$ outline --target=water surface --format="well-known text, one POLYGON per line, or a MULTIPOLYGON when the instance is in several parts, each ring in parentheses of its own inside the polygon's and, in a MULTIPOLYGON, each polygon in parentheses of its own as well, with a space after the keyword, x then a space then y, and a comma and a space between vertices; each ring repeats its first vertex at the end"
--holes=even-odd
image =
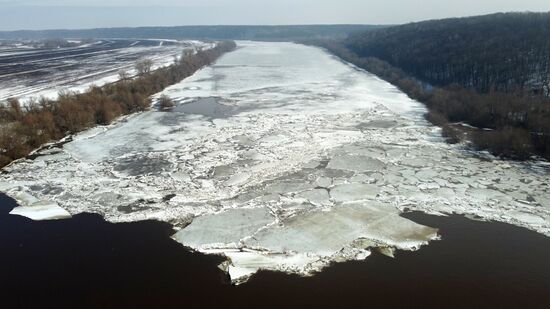
POLYGON ((477 222, 459 216, 438 217, 417 213, 404 215, 419 223, 440 228, 443 239, 423 248, 417 252, 399 252, 396 259, 374 253, 367 261, 336 264, 313 277, 308 278, 272 272, 259 272, 246 283, 237 287, 229 285, 227 277, 216 267, 222 258, 194 253, 168 238, 173 231, 168 224, 153 221, 118 224, 107 223, 99 215, 83 214, 68 220, 49 222, 34 222, 24 218, 6 215, 16 202, 0 194, 0 306, 4 308, 153 308, 161 307, 204 308, 220 307, 229 308, 404 308, 548 308, 550 304, 550 240, 540 234, 506 224, 477 222))

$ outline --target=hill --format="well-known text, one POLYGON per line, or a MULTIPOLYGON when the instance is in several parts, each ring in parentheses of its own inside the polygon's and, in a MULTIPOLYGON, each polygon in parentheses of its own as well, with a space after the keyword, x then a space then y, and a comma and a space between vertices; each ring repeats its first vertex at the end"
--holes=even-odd
POLYGON ((254 40, 266 40, 270 41, 293 40, 317 38, 344 38, 349 35, 376 29, 383 26, 367 25, 291 25, 287 26, 195 26, 161 27, 115 28, 105 28, 78 30, 54 30, 34 31, 28 30, 4 32, 0 32, 0 39, 7 39, 12 40, 17 39, 30 40, 60 38, 78 38, 82 39, 95 38, 132 38, 181 39, 254 40))
POLYGON ((342 40, 316 42, 344 59, 370 71, 398 86, 413 98, 425 103, 430 110, 428 117, 432 122, 443 127, 444 133, 452 141, 469 140, 476 149, 488 150, 497 155, 521 159, 531 158, 532 154, 550 158, 550 39, 550 13, 500 13, 483 16, 428 21, 378 29, 354 35, 342 40), (475 126, 476 130, 456 124, 460 122, 475 126))
POLYGON ((376 57, 402 69, 431 84, 441 86, 455 83, 486 93, 492 90, 507 92, 528 91, 549 95, 550 60, 550 13, 502 13, 483 16, 429 21, 398 26, 355 35, 346 41, 345 45, 361 57, 376 57))

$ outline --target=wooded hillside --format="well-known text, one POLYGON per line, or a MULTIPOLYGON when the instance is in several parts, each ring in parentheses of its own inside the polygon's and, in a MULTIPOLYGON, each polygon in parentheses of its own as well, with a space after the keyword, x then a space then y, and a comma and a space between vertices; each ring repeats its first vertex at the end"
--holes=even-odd
POLYGON ((443 86, 454 83, 485 93, 492 91, 512 92, 525 91, 549 95, 550 69, 550 13, 508 13, 473 17, 429 21, 375 30, 352 36, 344 44, 360 57, 376 57, 402 69, 420 79, 437 86, 443 86))
POLYGON ((373 29, 382 28, 382 26, 372 25, 316 25, 252 26, 240 25, 222 26, 193 26, 159 27, 115 28, 106 28, 75 30, 51 30, 31 31, 27 30, 17 31, 0 31, 0 39, 25 39, 36 40, 40 39, 73 38, 88 39, 101 38, 105 39, 112 38, 133 38, 144 39, 148 38, 165 39, 202 39, 225 40, 249 40, 282 41, 317 38, 344 38, 351 34, 359 33, 373 29))
POLYGON ((397 86, 411 97, 426 104, 430 111, 426 118, 443 129, 443 133, 452 143, 468 139, 476 149, 489 151, 496 155, 517 159, 527 159, 535 155, 550 159, 550 94, 548 84, 550 80, 550 13, 508 13, 466 18, 429 21, 369 31, 343 40, 320 41, 308 42, 326 48, 341 58, 369 71, 397 86), (456 123, 467 123, 480 129, 468 129, 456 123))

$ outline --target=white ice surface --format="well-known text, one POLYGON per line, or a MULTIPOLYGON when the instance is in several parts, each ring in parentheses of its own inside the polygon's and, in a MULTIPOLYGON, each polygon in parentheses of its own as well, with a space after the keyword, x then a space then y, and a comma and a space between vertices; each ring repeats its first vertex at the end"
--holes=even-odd
POLYGON ((12 215, 16 215, 26 217, 36 221, 50 220, 65 219, 72 217, 66 210, 58 206, 57 203, 53 202, 43 201, 45 202, 38 202, 30 206, 23 206, 14 208, 10 213, 12 215))
POLYGON ((439 130, 422 119, 423 107, 386 82, 342 62, 319 49, 288 43, 263 43, 241 42, 238 50, 223 57, 214 65, 165 90, 178 104, 171 112, 148 111, 122 120, 108 127, 96 128, 75 137, 74 141, 33 161, 21 161, 5 169, 10 173, 0 174, 0 189, 26 206, 41 200, 54 201, 71 213, 95 212, 114 222, 156 219, 169 222, 182 229, 174 237, 183 244, 208 253, 223 253, 232 260, 225 268, 238 283, 260 268, 286 271, 309 275, 321 269, 331 262, 365 258, 372 248, 414 250, 437 236, 434 231, 398 216, 405 208, 435 214, 457 213, 516 224, 550 236, 550 197, 548 165, 499 161, 487 155, 471 153, 443 142, 439 130))

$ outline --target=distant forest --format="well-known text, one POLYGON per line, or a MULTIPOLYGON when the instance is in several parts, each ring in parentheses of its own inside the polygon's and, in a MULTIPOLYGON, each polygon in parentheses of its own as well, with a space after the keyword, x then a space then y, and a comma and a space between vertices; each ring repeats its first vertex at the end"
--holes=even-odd
POLYGON ((0 39, 13 40, 19 39, 28 40, 66 38, 92 39, 99 38, 137 38, 144 39, 148 38, 165 39, 201 39, 224 40, 249 40, 282 41, 319 38, 344 38, 350 35, 383 27, 372 25, 298 25, 296 26, 196 26, 162 27, 115 28, 104 28, 81 30, 68 30, 20 31, 0 32, 0 39))
POLYGON ((422 80, 438 86, 443 86, 454 83, 485 93, 492 91, 514 92, 521 91, 549 94, 550 70, 550 13, 509 13, 467 18, 439 20, 403 25, 355 35, 349 38, 345 43, 347 47, 361 57, 376 57, 404 70, 422 80))
POLYGON ((465 18, 436 20, 379 29, 352 35, 348 39, 312 41, 308 42, 323 46, 342 58, 359 66, 395 84, 413 98, 425 103, 431 111, 427 118, 444 129, 444 134, 453 142, 469 140, 476 149, 488 150, 497 155, 519 159, 526 159, 536 155, 550 159, 550 13, 507 13, 465 18), (480 128, 476 131, 455 124, 461 122, 480 128))

